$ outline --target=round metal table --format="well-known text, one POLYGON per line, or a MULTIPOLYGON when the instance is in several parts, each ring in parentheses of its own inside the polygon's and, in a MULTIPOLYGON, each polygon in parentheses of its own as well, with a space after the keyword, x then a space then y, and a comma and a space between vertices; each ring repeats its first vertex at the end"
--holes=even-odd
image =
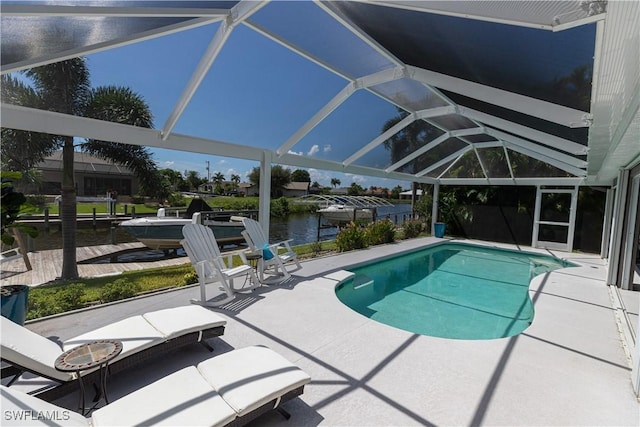
POLYGON ((85 415, 96 407, 101 397, 103 397, 107 405, 109 403, 106 388, 106 383, 108 363, 120 354, 123 348, 122 343, 116 340, 98 340, 89 342, 64 352, 55 360, 54 365, 57 370, 65 372, 75 372, 77 376, 80 388, 80 399, 79 408, 81 413, 85 415), (85 394, 83 378, 80 372, 99 367, 99 374, 100 378, 98 392, 95 400, 97 402, 85 414, 85 394))

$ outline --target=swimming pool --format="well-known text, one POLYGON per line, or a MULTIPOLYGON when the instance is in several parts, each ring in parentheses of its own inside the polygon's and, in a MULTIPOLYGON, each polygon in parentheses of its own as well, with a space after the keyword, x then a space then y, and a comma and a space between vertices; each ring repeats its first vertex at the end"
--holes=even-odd
POLYGON ((576 265, 550 256, 457 243, 445 243, 348 269, 356 276, 336 286, 336 294, 339 300, 358 313, 382 323, 418 334, 455 339, 493 339, 517 335, 526 329, 533 321, 534 309, 528 293, 529 283, 533 277, 546 272, 576 265))

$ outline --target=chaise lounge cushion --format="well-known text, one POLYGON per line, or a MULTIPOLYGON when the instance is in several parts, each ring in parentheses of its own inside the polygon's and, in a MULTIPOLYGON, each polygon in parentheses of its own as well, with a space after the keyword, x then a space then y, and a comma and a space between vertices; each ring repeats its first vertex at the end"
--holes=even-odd
POLYGON ((266 347, 250 347, 234 350, 201 363, 196 367, 184 368, 94 411, 89 420, 76 413, 13 389, 0 385, 1 405, 3 414, 2 425, 37 425, 91 426, 142 425, 205 425, 220 426, 230 424, 243 425, 277 406, 281 399, 288 400, 302 393, 304 384, 310 382, 310 377, 296 366, 266 347), (211 381, 222 384, 216 390, 211 381))
POLYGON ((78 413, 60 407, 25 393, 4 386, 0 386, 2 414, 1 426, 47 426, 62 425, 66 427, 84 426, 85 427, 89 426, 89 420, 78 413))
MULTIPOLYGON (((166 343, 179 346, 222 334, 226 320, 218 314, 203 307, 188 305, 149 313, 124 319, 65 341, 61 347, 54 342, 2 317, 0 340, 2 360, 15 366, 24 368, 41 376, 59 381, 63 384, 69 383, 75 378, 75 374, 57 371, 53 365, 57 357, 64 351, 90 341, 104 339, 117 339, 123 342, 123 351, 109 366, 113 369, 116 362, 122 361, 120 370, 153 356, 156 352, 154 348, 158 346, 159 352, 168 347, 161 347, 166 343), (142 356, 134 358, 127 358, 137 354, 142 356), (200 331, 204 332, 204 334, 196 335, 200 331)), ((83 376, 97 372, 96 368, 82 372, 83 376)), ((46 391, 46 400, 57 396, 46 391)))
POLYGON ((254 346, 232 351, 202 362, 197 366, 202 375, 218 392, 222 397, 240 416, 244 415, 269 402, 295 389, 304 385, 310 381, 309 375, 283 357, 268 348, 260 346, 254 346))
POLYGON ((72 374, 67 372, 60 372, 54 368, 54 361, 63 351, 58 344, 19 325, 4 317, 0 317, 0 328, 2 335, 1 346, 0 350, 3 359, 9 360, 20 366, 32 371, 41 373, 47 376, 64 382, 70 381, 74 378, 72 374))
POLYGON ((144 319, 142 315, 130 317, 122 320, 88 332, 63 342, 63 347, 65 351, 91 341, 103 339, 115 339, 121 341, 123 345, 122 353, 114 360, 118 360, 165 341, 163 335, 144 319))
POLYGON ((93 426, 111 426, 122 425, 123 421, 130 425, 167 425, 172 426, 205 425, 221 426, 227 424, 235 419, 236 413, 205 380, 193 365, 178 371, 97 410, 92 414, 93 426))
POLYGON ((156 311, 144 314, 143 317, 163 335, 168 339, 191 332, 196 332, 226 325, 226 320, 221 316, 216 313, 198 306, 186 306, 156 311))

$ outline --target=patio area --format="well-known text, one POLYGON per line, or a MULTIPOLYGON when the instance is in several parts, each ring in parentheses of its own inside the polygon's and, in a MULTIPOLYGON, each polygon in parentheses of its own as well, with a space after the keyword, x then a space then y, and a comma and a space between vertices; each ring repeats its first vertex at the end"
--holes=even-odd
MULTIPOLYGON (((483 341, 452 340, 417 335, 381 324, 355 313, 337 300, 334 292, 336 272, 347 266, 422 246, 440 239, 423 238, 307 261, 287 284, 261 288, 253 293, 239 296, 224 309, 216 310, 228 320, 225 335, 209 341, 215 348, 215 355, 250 345, 266 345, 298 365, 312 376, 312 380, 301 397, 283 405, 293 416, 288 422, 275 411, 256 420, 253 425, 374 425, 637 425, 640 407, 632 389, 629 351, 624 344, 617 291, 605 286, 606 270, 600 256, 557 252, 558 256, 582 265, 538 276, 529 287, 536 314, 532 326, 516 337, 483 341)), ((28 328, 42 335, 62 340, 135 314, 189 304, 190 299, 198 296, 198 287, 191 287, 29 323, 28 328)), ((180 349, 155 362, 109 378, 109 396, 114 400, 175 370, 211 357, 203 347, 195 345, 180 349)), ((621 291, 623 301, 637 321, 639 293, 621 291)), ((77 396, 72 394, 56 402, 71 409, 77 404, 77 396)), ((515 247, 492 243, 491 246, 515 247)))

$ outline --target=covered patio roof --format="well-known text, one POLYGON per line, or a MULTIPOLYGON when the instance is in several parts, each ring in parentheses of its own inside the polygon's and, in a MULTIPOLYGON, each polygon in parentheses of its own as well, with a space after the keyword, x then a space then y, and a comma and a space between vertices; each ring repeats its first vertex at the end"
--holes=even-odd
MULTIPOLYGON (((168 94, 162 99, 173 106, 156 129, 144 129, 1 103, 2 127, 91 138, 288 165, 425 183, 512 185, 612 185, 621 169, 629 169, 640 161, 640 31, 640 4, 634 1, 272 1, 3 1, 1 7, 1 73, 5 74, 71 58, 124 47, 202 28, 210 28, 210 39, 180 94, 168 94), (209 119, 188 108, 194 96, 215 98, 216 86, 228 83, 215 78, 216 69, 233 63, 233 55, 224 54, 236 48, 235 35, 249 31, 267 43, 275 43, 315 69, 303 83, 322 92, 321 101, 310 101, 307 115, 289 116, 281 106, 284 137, 240 140, 215 139, 215 123, 206 135, 189 134, 189 122, 209 119), (373 129, 363 129, 355 134, 345 132, 345 125, 362 126, 357 110, 363 115, 376 114, 385 119, 373 129), (319 157, 311 147, 323 143, 341 146, 319 157), (315 75, 330 79, 315 86, 315 75)), ((283 88, 279 97, 269 100, 274 104, 285 104, 297 95, 283 88)), ((260 55, 260 45, 243 50, 242 55, 260 55)), ((161 66, 171 69, 172 57, 166 57, 161 66)), ((220 104, 212 101, 210 115, 215 115, 220 104)), ((261 120, 247 113, 247 123, 261 120)), ((137 68, 143 64, 120 64, 137 68)))

